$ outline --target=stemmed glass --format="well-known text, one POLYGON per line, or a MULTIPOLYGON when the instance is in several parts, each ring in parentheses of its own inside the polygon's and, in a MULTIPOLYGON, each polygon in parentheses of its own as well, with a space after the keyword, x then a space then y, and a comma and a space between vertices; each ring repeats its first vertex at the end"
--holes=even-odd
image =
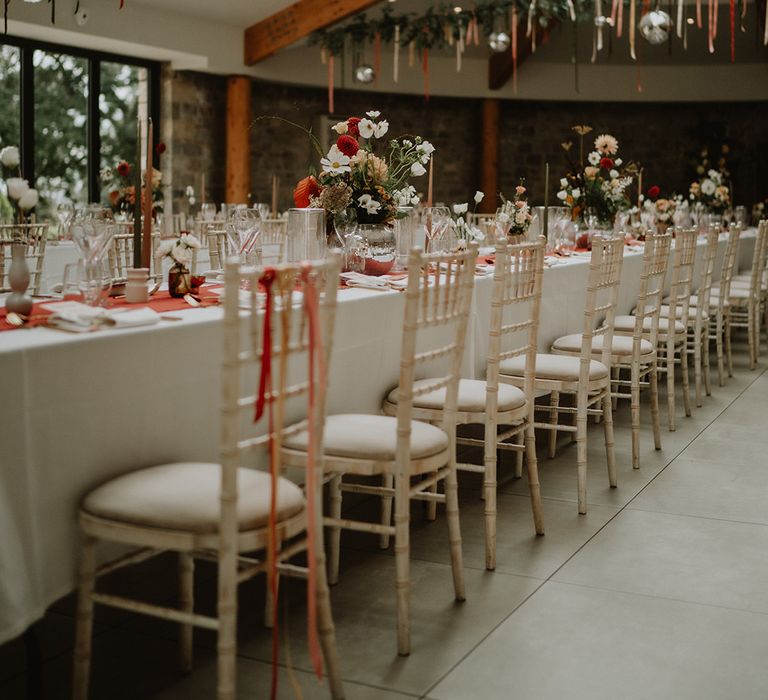
POLYGON ((333 224, 336 235, 344 250, 344 271, 363 272, 365 265, 365 257, 362 238, 356 234, 358 228, 357 213, 353 207, 334 213, 333 224))
POLYGON ((228 231, 234 231, 235 236, 229 235, 230 253, 239 256, 243 262, 247 262, 247 258, 252 251, 256 243, 260 230, 261 219, 258 210, 244 207, 235 210, 228 231))
POLYGON ((421 217, 421 222, 425 229, 427 241, 426 248, 428 252, 433 252, 433 250, 445 233, 451 221, 450 211, 448 207, 440 206, 426 207, 422 210, 421 217))
POLYGON ((103 257, 116 231, 114 223, 110 220, 95 218, 72 222, 71 228, 72 236, 81 253, 84 264, 83 294, 86 302, 92 306, 98 306, 101 302, 103 290, 111 286, 111 280, 105 273, 103 257))
POLYGON ((62 202, 57 207, 57 215, 59 223, 59 239, 64 239, 69 238, 69 227, 73 220, 75 212, 72 203, 66 202, 62 202))
POLYGON ((216 204, 211 202, 206 202, 201 205, 201 209, 200 211, 202 219, 205 223, 209 223, 215 221, 216 211, 216 204))
POLYGON ((502 206, 497 209, 494 217, 493 224, 494 238, 497 240, 505 240, 513 223, 514 209, 508 206, 502 206))

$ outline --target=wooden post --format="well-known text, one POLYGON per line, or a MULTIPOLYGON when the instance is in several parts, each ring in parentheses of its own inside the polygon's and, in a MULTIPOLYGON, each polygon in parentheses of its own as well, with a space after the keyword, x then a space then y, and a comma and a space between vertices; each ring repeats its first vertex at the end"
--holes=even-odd
POLYGON ((480 189, 485 193, 485 197, 479 206, 479 212, 484 213, 494 213, 498 205, 499 179, 499 125, 500 103, 498 99, 484 99, 482 103, 482 146, 480 184, 480 189))
POLYGON ((250 135, 251 113, 251 78, 244 76, 233 76, 228 78, 227 85, 226 155, 226 185, 225 202, 230 203, 246 203, 250 189, 250 135))

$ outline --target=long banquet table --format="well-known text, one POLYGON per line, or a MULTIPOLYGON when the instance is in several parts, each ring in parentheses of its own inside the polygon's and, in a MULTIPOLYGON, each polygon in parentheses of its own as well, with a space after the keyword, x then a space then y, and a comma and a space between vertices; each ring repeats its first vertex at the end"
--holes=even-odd
MULTIPOLYGON (((88 334, 72 334, 43 327, 0 332, 0 620, 0 643, 13 638, 42 616, 52 602, 74 589, 78 546, 76 511, 80 498, 92 487, 135 468, 171 461, 216 461, 219 435, 219 372, 223 310, 216 307, 174 312, 183 320, 141 328, 104 330, 88 334)), ((400 331, 404 298, 399 292, 356 289, 340 289, 328 406, 329 412, 377 412, 383 397, 399 377, 400 331)), ((539 339, 540 348, 546 350, 557 336, 580 331, 588 256, 570 258, 545 270, 539 339)), ((465 362, 465 377, 483 374, 493 277, 477 277, 465 362)), ((628 313, 635 303, 643 253, 626 250, 617 312, 628 313)), ((754 232, 745 233, 740 248, 740 269, 748 268, 754 245, 754 232)), ((726 243, 720 241, 720 257, 726 243)))

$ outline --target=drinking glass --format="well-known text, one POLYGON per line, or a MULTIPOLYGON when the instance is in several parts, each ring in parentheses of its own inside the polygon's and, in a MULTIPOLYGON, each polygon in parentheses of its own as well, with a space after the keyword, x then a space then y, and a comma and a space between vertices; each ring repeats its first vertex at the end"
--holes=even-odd
POLYGON ((292 208, 288 211, 287 228, 287 262, 297 262, 320 259, 324 258, 326 247, 326 231, 325 210, 321 208, 311 208, 292 208))
POLYGON ((506 239, 513 222, 514 211, 514 207, 506 206, 497 208, 493 221, 494 239, 506 239))
POLYGON ((201 204, 201 215, 204 222, 209 223, 214 221, 215 219, 217 209, 215 203, 208 202, 201 204))
POLYGON ((261 219, 258 210, 243 207, 235 210, 233 214, 231 226, 236 235, 236 240, 232 241, 231 253, 242 258, 252 251, 254 247, 260 231, 260 225, 261 219))
MULTIPOLYGON (((72 237, 80 251, 84 266, 84 287, 83 292, 87 303, 98 306, 102 301, 102 294, 105 283, 104 256, 115 233, 116 227, 112 221, 98 218, 87 218, 81 221, 74 221, 71 226, 72 237)), ((111 288, 111 275, 106 289, 111 288)))
POLYGON ((411 206, 399 206, 398 211, 399 217, 394 222, 397 251, 397 256, 395 264, 392 269, 392 272, 403 271, 406 267, 410 251, 415 246, 415 223, 414 208, 411 206))
POLYGON ((434 252, 439 246, 439 242, 445 233, 451 221, 450 211, 448 207, 439 206, 433 207, 423 207, 421 214, 421 222, 425 229, 427 243, 426 248, 426 252, 434 252))
POLYGON ((61 291, 63 300, 70 301, 82 301, 83 297, 80 280, 85 278, 85 267, 83 259, 77 262, 65 264, 64 268, 61 291))
POLYGON ((64 202, 57 205, 57 214, 59 225, 59 231, 58 233, 59 239, 69 238, 69 228, 75 213, 72 203, 64 202))
POLYGON ((259 215, 262 220, 269 219, 271 215, 271 208, 270 204, 266 203, 253 203, 252 208, 258 211, 259 215))
MULTIPOLYGON (((353 243, 358 245, 358 239, 363 240, 358 237, 353 241, 358 228, 357 213, 355 208, 350 208, 338 212, 333 215, 333 226, 337 240, 333 243, 340 243, 344 251, 344 270, 351 270, 349 266, 349 259, 351 255, 350 247, 353 243)), ((359 256, 355 254, 355 262, 359 256)), ((352 270, 354 271, 363 271, 361 270, 352 270)))

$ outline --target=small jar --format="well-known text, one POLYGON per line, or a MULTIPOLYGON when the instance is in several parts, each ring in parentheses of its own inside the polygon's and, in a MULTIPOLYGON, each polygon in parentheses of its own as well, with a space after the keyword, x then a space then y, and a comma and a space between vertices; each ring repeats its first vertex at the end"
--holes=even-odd
POLYGON ((127 279, 125 291, 127 303, 147 303, 149 299, 148 292, 148 282, 149 272, 148 268, 129 268, 127 271, 127 279))

